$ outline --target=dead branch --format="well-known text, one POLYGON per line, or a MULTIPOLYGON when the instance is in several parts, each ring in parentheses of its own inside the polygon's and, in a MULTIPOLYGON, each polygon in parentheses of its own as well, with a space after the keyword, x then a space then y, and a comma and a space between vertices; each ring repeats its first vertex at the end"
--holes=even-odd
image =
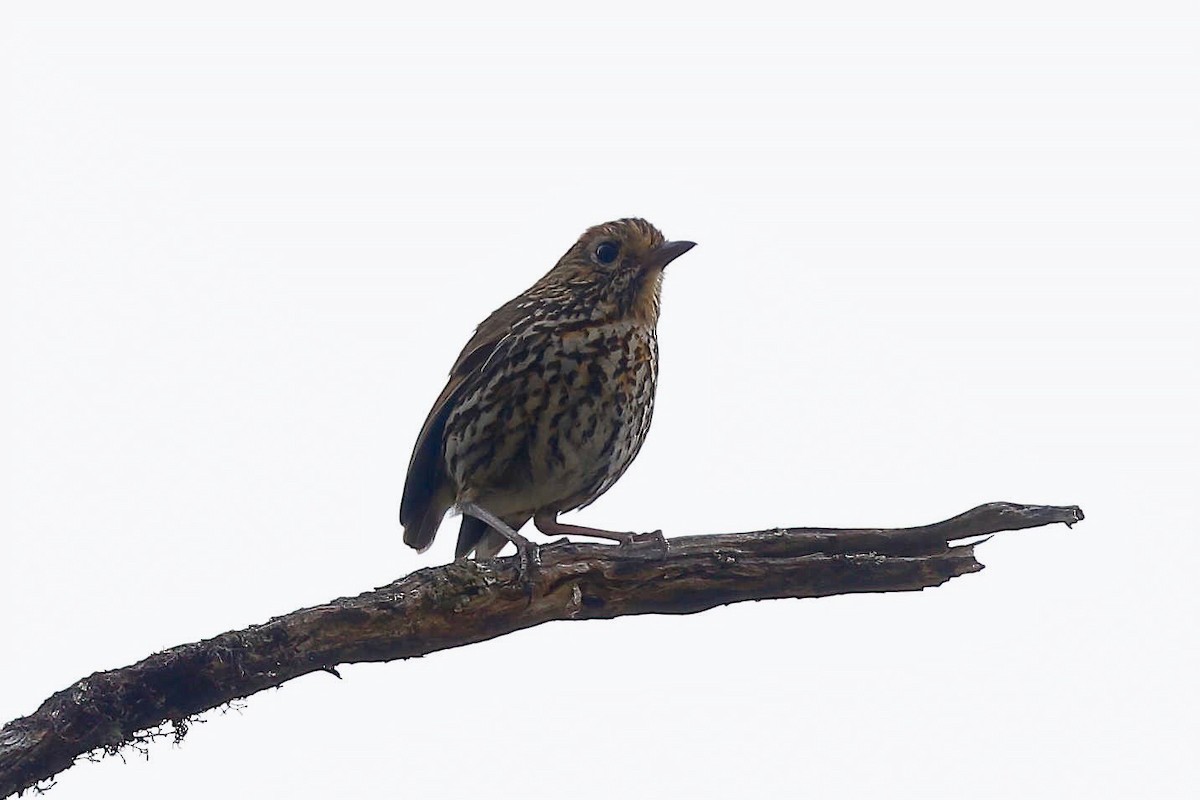
POLYGON ((112 753, 129 744, 143 742, 165 723, 173 723, 177 737, 192 716, 320 669, 335 674, 337 664, 403 659, 481 641, 554 620, 603 619, 636 614, 688 614, 743 600, 816 597, 848 593, 920 590, 984 568, 974 557, 974 544, 951 544, 964 538, 1061 522, 1069 526, 1083 519, 1080 508, 989 503, 937 524, 901 529, 835 529, 799 528, 672 538, 666 548, 650 545, 630 547, 561 542, 542 547, 540 564, 526 583, 511 557, 482 562, 464 561, 420 570, 379 589, 292 612, 263 624, 162 651, 127 667, 94 674, 51 696, 32 714, 0 728, 0 797, 23 791, 71 766, 75 759, 96 750, 112 753))

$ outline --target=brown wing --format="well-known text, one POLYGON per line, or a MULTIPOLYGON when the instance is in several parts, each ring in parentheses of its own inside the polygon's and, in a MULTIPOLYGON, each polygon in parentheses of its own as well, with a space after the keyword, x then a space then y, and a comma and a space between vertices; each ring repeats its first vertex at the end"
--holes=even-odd
POLYGON ((410 460, 399 513, 400 522, 404 527, 404 542, 420 551, 430 547, 442 518, 454 500, 454 489, 446 472, 443 455, 443 442, 445 425, 466 378, 483 367, 500 342, 508 333, 520 298, 516 298, 495 311, 480 325, 457 359, 447 384, 433 406, 418 437, 410 460))

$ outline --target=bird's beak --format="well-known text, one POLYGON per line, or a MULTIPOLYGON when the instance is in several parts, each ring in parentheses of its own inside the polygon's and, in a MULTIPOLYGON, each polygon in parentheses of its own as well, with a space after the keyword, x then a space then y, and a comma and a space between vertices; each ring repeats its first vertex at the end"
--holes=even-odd
POLYGON ((667 241, 654 250, 648 261, 648 266, 661 269, 680 256, 692 249, 696 243, 689 241, 667 241))

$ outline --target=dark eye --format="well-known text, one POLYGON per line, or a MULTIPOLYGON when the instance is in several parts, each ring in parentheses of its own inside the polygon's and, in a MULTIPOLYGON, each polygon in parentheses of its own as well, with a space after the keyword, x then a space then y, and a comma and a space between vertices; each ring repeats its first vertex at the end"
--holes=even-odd
POLYGON ((616 260, 619 254, 619 245, 615 242, 609 241, 605 241, 596 246, 594 256, 597 262, 601 264, 611 264, 616 260))

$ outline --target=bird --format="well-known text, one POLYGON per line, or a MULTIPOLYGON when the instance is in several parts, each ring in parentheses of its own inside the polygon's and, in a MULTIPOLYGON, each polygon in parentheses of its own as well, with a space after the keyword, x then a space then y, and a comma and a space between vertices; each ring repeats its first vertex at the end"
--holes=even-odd
POLYGON ((537 547, 517 531, 531 520, 540 532, 549 536, 590 536, 630 545, 640 535, 562 523, 557 516, 589 505, 614 485, 640 452, 652 420, 658 367, 657 326, 664 269, 696 244, 690 241, 668 241, 658 229, 642 218, 624 218, 588 228, 544 276, 480 322, 458 357, 416 440, 408 467, 399 514, 405 543, 422 553, 430 547, 447 512, 461 513, 455 558, 492 559, 511 541, 516 547, 523 566, 537 555, 537 547))

